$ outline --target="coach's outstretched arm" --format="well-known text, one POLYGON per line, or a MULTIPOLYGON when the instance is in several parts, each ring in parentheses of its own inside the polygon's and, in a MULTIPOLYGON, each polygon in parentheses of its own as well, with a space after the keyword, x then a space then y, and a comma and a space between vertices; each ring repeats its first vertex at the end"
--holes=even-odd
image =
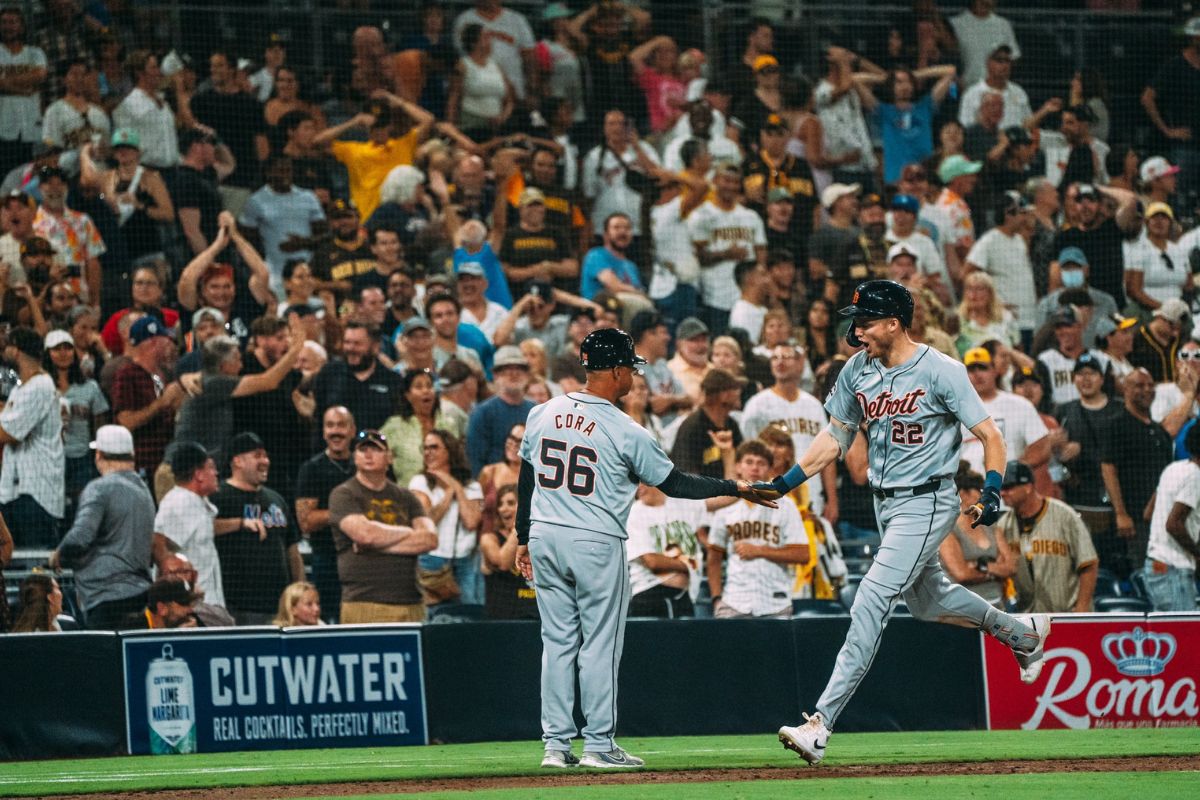
POLYGON ((672 470, 664 481, 656 487, 668 496, 683 499, 706 499, 714 497, 735 496, 756 504, 772 508, 778 507, 775 503, 757 493, 749 481, 722 479, 683 472, 676 468, 672 470))

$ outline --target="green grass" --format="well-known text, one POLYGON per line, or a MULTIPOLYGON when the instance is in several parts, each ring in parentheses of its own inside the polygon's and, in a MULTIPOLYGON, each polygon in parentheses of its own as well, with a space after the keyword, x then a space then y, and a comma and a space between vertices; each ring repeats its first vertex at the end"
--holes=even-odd
MULTIPOLYGON (((884 798, 891 800, 929 800, 933 797, 995 798, 999 800, 1012 800, 1017 797, 1045 797, 1057 800, 1093 800, 1140 795, 1146 797, 1187 796, 1194 792, 1198 775, 1193 772, 1149 772, 1127 773, 1106 773, 1038 774, 991 776, 950 776, 926 778, 862 778, 732 783, 631 785, 534 789, 475 790, 468 795, 473 800, 640 800, 678 800, 681 796, 693 800, 777 800, 782 797, 867 799, 884 798)), ((330 798, 326 800, 466 800, 466 792, 436 792, 432 793, 376 795, 330 798)))
MULTIPOLYGON (((0 796, 307 783, 528 775, 539 773, 540 747, 537 741, 402 748, 286 751, 0 763, 0 796)), ((946 732, 844 734, 833 737, 826 763, 832 765, 1167 755, 1196 755, 1200 750, 1200 735, 1196 729, 1143 730, 946 732)), ((622 746, 646 758, 651 768, 665 770, 708 768, 793 767, 801 764, 794 754, 783 750, 771 733, 755 736, 692 737, 622 740, 622 746)))

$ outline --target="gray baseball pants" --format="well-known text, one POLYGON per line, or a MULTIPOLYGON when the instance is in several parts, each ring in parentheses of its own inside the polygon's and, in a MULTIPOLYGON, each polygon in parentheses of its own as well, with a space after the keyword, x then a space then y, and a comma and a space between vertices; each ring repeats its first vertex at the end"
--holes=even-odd
POLYGON ((832 675, 816 706, 826 726, 831 730, 870 667, 878 651, 883 630, 897 603, 902 598, 915 618, 927 621, 955 622, 980 627, 992 606, 970 590, 949 580, 940 565, 938 549, 960 512, 960 503, 953 481, 946 480, 938 491, 923 495, 877 499, 874 506, 883 536, 873 563, 862 580, 852 607, 850 629, 836 660, 832 675))
POLYGON ((625 540, 608 535, 579 529, 535 524, 531 527, 529 547, 540 618, 543 645, 541 689, 543 741, 547 750, 569 750, 577 731, 573 715, 577 674, 584 722, 584 752, 607 752, 616 748, 614 739, 617 711, 617 684, 630 592, 625 540))

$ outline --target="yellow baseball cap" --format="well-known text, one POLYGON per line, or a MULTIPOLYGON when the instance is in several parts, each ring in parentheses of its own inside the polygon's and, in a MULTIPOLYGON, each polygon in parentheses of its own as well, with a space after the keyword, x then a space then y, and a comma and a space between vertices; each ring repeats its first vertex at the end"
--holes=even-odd
POLYGON ((766 68, 771 67, 779 67, 779 62, 775 57, 770 55, 760 55, 753 61, 753 72, 757 73, 766 68))
POLYGON ((988 366, 992 365, 992 358, 988 350, 982 347, 976 347, 968 350, 964 355, 963 363, 966 367, 970 367, 976 364, 982 364, 988 366))
POLYGON ((1153 202, 1146 208, 1144 216, 1147 220, 1158 214, 1164 214, 1174 221, 1175 217, 1171 206, 1163 202, 1153 202))

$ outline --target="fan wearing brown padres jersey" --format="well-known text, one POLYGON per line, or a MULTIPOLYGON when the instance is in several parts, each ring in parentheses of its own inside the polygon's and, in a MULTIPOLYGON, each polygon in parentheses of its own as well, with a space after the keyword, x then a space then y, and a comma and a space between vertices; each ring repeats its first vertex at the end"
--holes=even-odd
POLYGON ((1036 613, 1065 612, 1091 612, 1098 571, 1098 557, 1089 532, 1077 511, 1061 501, 1043 496, 1035 489, 1033 473, 1027 464, 1014 460, 1008 463, 1002 486, 1001 495, 1008 509, 997 522, 997 530, 1020 555, 1014 580, 1019 611, 1036 613))

